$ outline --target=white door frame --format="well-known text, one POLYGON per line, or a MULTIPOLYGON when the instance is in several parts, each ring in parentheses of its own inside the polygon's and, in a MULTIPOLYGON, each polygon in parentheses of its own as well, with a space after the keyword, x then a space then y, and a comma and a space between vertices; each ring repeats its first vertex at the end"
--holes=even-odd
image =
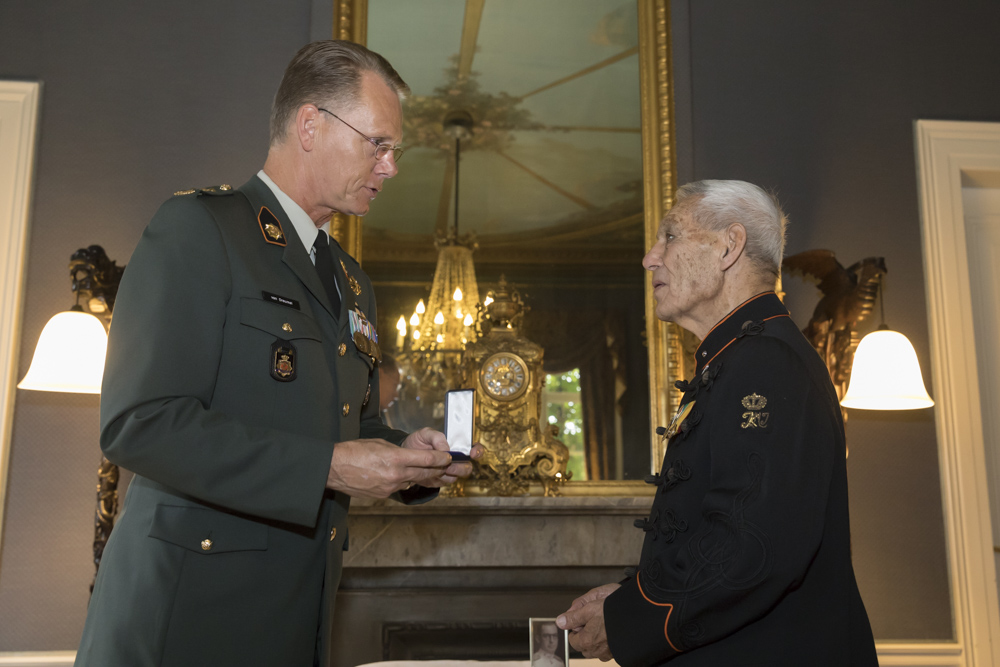
POLYGON ((20 81, 0 81, 0 550, 2 550, 3 521, 10 453, 10 444, 21 324, 28 235, 40 92, 41 83, 20 81))
POLYGON ((962 173, 968 171, 1000 171, 1000 124, 920 120, 915 123, 917 170, 933 376, 936 403, 935 415, 955 636, 955 642, 919 645, 888 644, 879 646, 882 665, 959 665, 965 667, 992 667, 1000 662, 1000 621, 993 550, 986 462, 978 379, 962 192, 962 173))

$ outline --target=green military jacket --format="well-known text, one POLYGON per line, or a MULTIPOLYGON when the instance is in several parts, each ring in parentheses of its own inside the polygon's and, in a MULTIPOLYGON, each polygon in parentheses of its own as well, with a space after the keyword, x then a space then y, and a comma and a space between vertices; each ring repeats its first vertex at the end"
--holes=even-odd
POLYGON ((343 304, 334 313, 311 260, 272 191, 256 176, 238 190, 215 188, 176 195, 162 206, 145 231, 124 273, 110 334, 101 405, 101 447, 110 460, 136 473, 103 557, 76 665, 111 666, 272 665, 286 667, 325 664, 335 594, 340 579, 349 497, 325 488, 335 442, 377 436, 399 445, 406 434, 383 425, 378 414, 378 374, 372 358, 355 343, 347 313, 355 311, 375 323, 375 299, 369 279, 337 243, 331 247, 343 304))

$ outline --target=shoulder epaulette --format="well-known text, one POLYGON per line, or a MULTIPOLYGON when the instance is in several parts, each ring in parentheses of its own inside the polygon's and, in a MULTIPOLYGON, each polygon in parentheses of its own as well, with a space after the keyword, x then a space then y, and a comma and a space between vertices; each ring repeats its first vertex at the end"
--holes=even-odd
POLYGON ((183 196, 195 194, 199 194, 215 196, 225 196, 233 194, 235 190, 231 185, 225 184, 196 189, 188 189, 175 192, 173 196, 183 196))
POLYGON ((231 185, 225 184, 217 185, 199 189, 199 193, 203 195, 218 196, 225 196, 232 195, 235 191, 231 185))

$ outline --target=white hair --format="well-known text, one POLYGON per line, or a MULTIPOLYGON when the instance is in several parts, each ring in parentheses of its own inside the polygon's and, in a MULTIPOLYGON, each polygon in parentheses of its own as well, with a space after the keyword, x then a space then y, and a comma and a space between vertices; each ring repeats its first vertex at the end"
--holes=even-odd
POLYGON ((785 244, 785 232, 788 221, 776 198, 759 187, 747 182, 735 180, 703 180, 684 185, 676 191, 675 206, 688 202, 692 207, 692 217, 702 229, 720 232, 735 222, 742 224, 747 231, 746 254, 753 263, 775 275, 779 275, 785 244))

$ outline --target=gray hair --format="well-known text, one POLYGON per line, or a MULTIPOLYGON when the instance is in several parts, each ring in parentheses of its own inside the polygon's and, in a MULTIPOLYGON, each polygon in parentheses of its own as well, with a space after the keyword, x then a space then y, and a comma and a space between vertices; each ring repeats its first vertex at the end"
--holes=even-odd
POLYGON ((270 119, 270 144, 275 145, 284 138, 289 121, 303 104, 329 105, 337 109, 349 108, 355 104, 360 94, 362 74, 367 71, 377 74, 402 100, 409 94, 410 89, 393 67, 384 57, 358 44, 342 40, 324 40, 308 44, 298 51, 286 69, 274 99, 270 119))
POLYGON ((775 275, 779 274, 784 250, 787 219, 776 198, 759 187, 747 182, 735 180, 703 180, 684 185, 676 191, 675 206, 685 203, 692 205, 692 217, 702 229, 719 232, 736 222, 742 224, 747 232, 746 255, 758 267, 775 275))

